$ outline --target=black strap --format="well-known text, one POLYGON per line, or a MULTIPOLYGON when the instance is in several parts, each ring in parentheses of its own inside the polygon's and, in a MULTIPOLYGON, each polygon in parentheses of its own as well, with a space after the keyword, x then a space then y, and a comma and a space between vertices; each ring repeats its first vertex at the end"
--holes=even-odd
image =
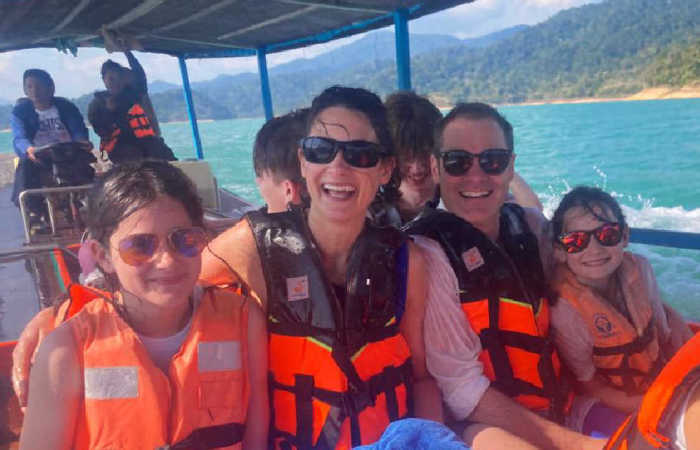
POLYGON ((488 351, 490 360, 494 370, 495 380, 491 383, 494 387, 510 397, 514 397, 518 395, 532 395, 547 398, 550 402, 550 419, 560 423, 563 419, 564 411, 568 395, 568 388, 560 385, 560 380, 557 376, 552 362, 554 349, 550 340, 538 336, 498 329, 500 306, 500 299, 491 295, 488 299, 489 326, 481 330, 480 337, 483 348, 488 351), (518 348, 539 355, 538 371, 543 387, 539 388, 531 383, 515 378, 510 360, 506 350, 506 346, 518 348))
POLYGON ((593 350, 594 355, 601 356, 608 356, 620 354, 626 355, 643 352, 653 340, 655 336, 654 327, 654 321, 650 320, 641 336, 638 337, 629 343, 616 346, 604 347, 594 347, 593 350))
POLYGON ((238 423, 229 423, 227 424, 219 425, 201 428, 195 430, 187 437, 177 443, 164 447, 172 450, 202 450, 230 446, 234 445, 242 441, 245 433, 245 425, 238 423))
MULTIPOLYGON (((293 393, 295 397, 297 416, 297 431, 295 436, 272 427, 271 438, 281 438, 300 448, 334 448, 338 441, 342 422, 349 417, 353 447, 361 444, 361 436, 358 417, 363 410, 374 405, 377 397, 381 394, 385 394, 388 415, 391 421, 401 418, 399 412, 396 388, 402 384, 406 386, 407 396, 410 400, 412 368, 410 358, 399 367, 389 366, 363 383, 360 389, 350 387, 347 392, 338 392, 319 388, 314 385, 313 377, 306 375, 295 375, 295 386, 290 386, 277 382, 271 374, 270 379, 271 390, 278 389, 293 393), (312 398, 332 406, 324 424, 316 446, 312 446, 313 417, 312 398)), ((409 401, 409 415, 412 409, 409 401)))

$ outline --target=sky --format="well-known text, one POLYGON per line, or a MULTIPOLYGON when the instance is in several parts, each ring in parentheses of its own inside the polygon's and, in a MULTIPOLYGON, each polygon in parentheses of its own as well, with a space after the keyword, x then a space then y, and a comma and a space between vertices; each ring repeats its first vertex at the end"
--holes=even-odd
MULTIPOLYGON (((467 38, 480 36, 519 24, 533 25, 542 22, 562 10, 601 0, 478 0, 472 3, 459 6, 409 22, 409 32, 414 33, 432 33, 449 34, 459 38, 467 38)), ((127 66, 125 57, 119 53, 108 54, 104 49, 80 48, 77 57, 64 54, 52 49, 34 49, 15 52, 0 53, 0 102, 10 102, 22 95, 21 77, 24 70, 33 67, 43 68, 51 73, 55 81, 57 95, 73 98, 103 88, 99 72, 102 64, 108 57, 127 66)), ((257 63, 254 57, 187 61, 190 81, 201 81, 211 79, 221 74, 235 74, 243 72, 257 72, 257 63)), ((162 80, 177 84, 181 83, 177 59, 166 55, 135 53, 147 72, 149 81, 162 80)), ((268 55, 268 68, 299 58, 311 58, 360 38, 360 35, 300 49, 268 55)))

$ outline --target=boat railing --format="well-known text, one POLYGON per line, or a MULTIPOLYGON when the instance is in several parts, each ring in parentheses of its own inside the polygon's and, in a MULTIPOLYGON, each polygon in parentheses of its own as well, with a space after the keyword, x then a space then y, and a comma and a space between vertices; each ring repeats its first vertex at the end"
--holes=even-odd
MULTIPOLYGON (((28 244, 32 243, 32 239, 31 226, 29 218, 29 213, 26 203, 27 196, 38 195, 44 195, 47 205, 49 223, 51 230, 51 236, 54 237, 58 235, 56 215, 56 208, 54 202, 54 195, 61 194, 67 194, 70 198, 72 202, 75 194, 89 190, 93 186, 90 184, 86 185, 61 187, 52 187, 29 189, 22 191, 19 195, 20 212, 24 229, 25 237, 25 242, 28 244)), ((72 219, 79 219, 75 217, 72 219)))
POLYGON ((677 231, 642 228, 630 228, 630 242, 639 244, 659 246, 683 249, 700 250, 700 233, 685 232, 677 231))

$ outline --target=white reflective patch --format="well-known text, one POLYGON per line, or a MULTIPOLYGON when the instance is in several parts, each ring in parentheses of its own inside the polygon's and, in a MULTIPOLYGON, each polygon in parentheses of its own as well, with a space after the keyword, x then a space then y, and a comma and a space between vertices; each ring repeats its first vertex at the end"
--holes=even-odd
POLYGON ((241 368, 241 350, 239 341, 219 341, 217 342, 202 342, 198 343, 198 368, 199 372, 207 372, 233 370, 237 370, 241 368))
POLYGON ((305 248, 305 244, 300 234, 292 232, 290 232, 283 237, 281 236, 277 236, 272 239, 272 242, 281 247, 285 248, 294 254, 301 254, 305 248))
POLYGON ((108 367, 84 368, 84 386, 86 399, 112 399, 137 398, 139 393, 138 386, 138 369, 135 365, 125 367, 108 367))
POLYGON ((309 298, 309 294, 308 279, 307 274, 299 277, 287 278, 286 281, 287 293, 288 301, 294 301, 301 300, 309 298))

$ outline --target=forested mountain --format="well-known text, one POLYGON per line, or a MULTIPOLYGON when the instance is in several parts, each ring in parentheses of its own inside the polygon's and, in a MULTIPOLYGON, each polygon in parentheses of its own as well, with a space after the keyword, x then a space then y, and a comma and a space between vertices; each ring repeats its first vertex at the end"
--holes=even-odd
MULTIPOLYGON (((662 85, 681 86, 700 83, 700 0, 608 0, 563 11, 539 25, 514 27, 482 37, 460 41, 454 37, 435 35, 411 35, 413 87, 417 92, 431 95, 446 103, 462 100, 478 100, 500 103, 583 97, 608 97, 632 94, 645 88, 662 85)), ((275 112, 279 114, 308 104, 311 98, 329 85, 340 84, 366 87, 382 95, 394 91, 396 84, 393 33, 373 32, 347 45, 311 59, 298 59, 270 69, 270 78, 275 112)), ((236 75, 222 75, 210 81, 193 83, 193 93, 197 114, 200 119, 216 119, 263 115, 258 74, 247 73, 236 75)), ((185 120, 186 112, 180 87, 156 80, 150 87, 152 100, 161 121, 185 120)), ((7 127, 7 107, 0 106, 0 129, 7 127)), ((91 96, 87 95, 75 100, 83 112, 91 96)))

